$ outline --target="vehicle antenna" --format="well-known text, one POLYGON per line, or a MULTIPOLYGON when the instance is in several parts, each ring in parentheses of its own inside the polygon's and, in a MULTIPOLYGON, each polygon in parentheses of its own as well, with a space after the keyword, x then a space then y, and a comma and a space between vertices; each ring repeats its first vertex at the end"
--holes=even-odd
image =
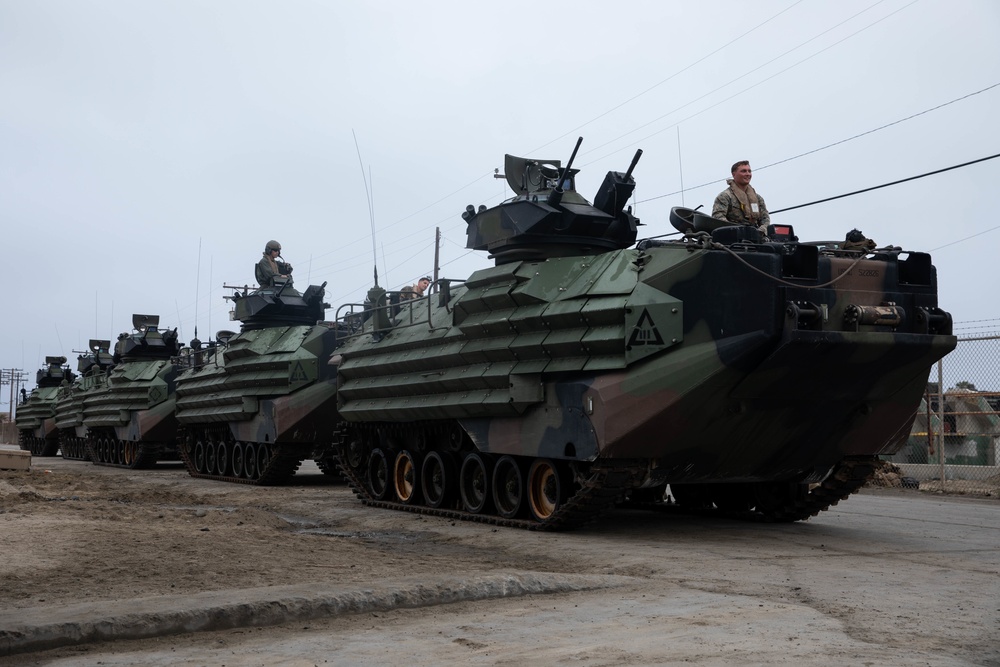
POLYGON ((368 181, 361 156, 356 134, 352 128, 352 133, 355 143, 366 191, 366 197, 369 211, 373 254, 374 278, 375 286, 378 286, 377 257, 375 223, 371 194, 369 188, 368 181))
POLYGON ((676 128, 677 134, 678 159, 679 165, 680 186, 681 192, 681 204, 683 208, 685 205, 683 180, 683 169, 681 149, 681 142, 679 130, 679 123, 676 128))
MULTIPOLYGON (((211 304, 211 288, 213 276, 214 264, 214 255, 210 257, 210 264, 209 283, 210 287, 209 294, 210 302, 211 304)), ((208 316, 208 325, 211 336, 212 329, 211 320, 212 312, 212 308, 210 304, 208 316)), ((195 338, 197 338, 197 334, 195 330, 195 338)))
MULTIPOLYGON (((175 308, 177 316, 177 323, 179 334, 179 339, 183 341, 183 329, 181 325, 181 319, 178 300, 175 297, 175 308)), ((195 325, 195 331, 197 328, 197 322, 195 325)))
MULTIPOLYGON (((195 304, 195 313, 194 320, 195 330, 197 329, 199 309, 200 270, 201 263, 202 237, 199 237, 198 256, 197 262, 196 277, 195 304)), ((177 324, 180 325, 180 314, 178 308, 178 320, 177 324)), ((181 338, 183 341, 183 334, 181 334, 181 338)))

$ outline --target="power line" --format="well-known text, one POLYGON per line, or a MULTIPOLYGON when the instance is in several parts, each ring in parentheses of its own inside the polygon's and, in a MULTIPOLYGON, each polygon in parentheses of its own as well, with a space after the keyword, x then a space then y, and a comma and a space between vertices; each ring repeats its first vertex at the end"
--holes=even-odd
MULTIPOLYGON (((716 92, 813 41, 881 4, 885 0, 880 0, 828 29, 803 42, 779 56, 753 69, 708 93, 652 121, 636 127, 615 139, 590 149, 589 153, 595 151, 675 112, 712 93, 716 92)), ((832 48, 915 4, 917 0, 913 1, 788 67, 765 79, 729 97, 678 122, 687 121, 748 91, 774 78, 832 48)), ((616 110, 661 85, 753 32, 799 4, 797 2, 729 42, 723 47, 712 52, 651 87, 579 126, 578 129, 616 110)), ((468 184, 408 215, 395 221, 381 231, 391 228, 446 200, 471 186, 483 178, 492 176, 492 171, 477 178, 468 184)), ((536 150, 548 145, 576 131, 574 129, 544 144, 536 150)), ((665 130, 660 130, 653 135, 658 134, 665 130)), ((636 142, 625 147, 633 146, 636 142)))
POLYGON ((933 252, 970 239, 995 230, 1000 229, 1000 225, 999 225, 977 233, 961 239, 956 240, 942 246, 940 246, 931 250, 933 252))
MULTIPOLYGON (((914 0, 908 4, 806 57, 756 83, 680 120, 673 124, 656 131, 640 139, 584 164, 585 166, 604 159, 637 145, 682 123, 698 116, 746 93, 835 47, 915 4, 919 0, 914 0)), ((673 111, 645 124, 641 128, 649 125, 689 105, 689 103, 677 108, 673 111)), ((611 141, 616 141, 635 131, 633 130, 611 141)), ((720 90, 730 84, 726 84, 710 92, 714 92, 720 90)), ((728 83, 732 83, 743 77, 738 77, 728 83)), ((607 142, 602 145, 607 145, 613 142, 607 142)), ((696 99, 702 99, 706 94, 696 99)), ((790 53, 793 49, 785 53, 790 53)))
MULTIPOLYGON (((1000 86, 1000 82, 989 86, 903 118, 893 121, 872 129, 809 151, 765 165, 754 169, 759 172, 769 167, 788 162, 853 140, 873 133, 940 109, 996 88, 1000 86)), ((635 201, 639 204, 680 194, 717 184, 721 179, 714 180, 680 190, 635 201)))
MULTIPOLYGON (((878 1, 837 24, 815 35, 769 60, 747 71, 706 93, 685 103, 654 119, 636 127, 621 135, 602 144, 587 149, 585 156, 628 136, 639 130, 649 126, 717 92, 726 88, 809 44, 881 4, 884 0, 878 1)), ((758 86, 832 48, 910 6, 913 2, 909 4, 828 46, 761 81, 719 102, 697 112, 666 128, 646 137, 648 138, 708 111, 758 86)), ((634 143, 624 148, 632 147, 634 143)), ((617 149, 616 152, 624 149, 617 149)))
POLYGON ((853 136, 803 153, 756 168, 754 169, 758 171, 824 150, 890 127, 942 108, 990 90, 1000 86, 1000 82, 987 87, 920 112, 853 136))
POLYGON ((848 193, 822 199, 807 203, 769 212, 775 214, 806 207, 871 191, 942 173, 1000 157, 1000 153, 990 156, 945 168, 910 177, 848 193))
POLYGON ((574 134, 581 129, 619 109, 671 80, 739 41, 803 2, 799 0, 791 5, 711 52, 677 71, 664 79, 591 119, 538 147, 532 150, 531 153, 544 148, 567 136, 574 134))

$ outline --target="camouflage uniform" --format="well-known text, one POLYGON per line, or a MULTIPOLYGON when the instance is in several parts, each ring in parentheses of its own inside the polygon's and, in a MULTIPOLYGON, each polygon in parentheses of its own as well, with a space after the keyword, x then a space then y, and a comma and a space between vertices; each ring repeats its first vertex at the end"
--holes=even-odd
POLYGON ((271 287, 274 276, 279 275, 277 264, 266 255, 256 264, 255 273, 256 279, 261 287, 271 287))
POLYGON ((755 216, 746 212, 733 188, 733 179, 726 179, 730 187, 718 195, 713 204, 712 217, 721 220, 726 220, 732 223, 748 225, 757 227, 762 233, 766 233, 770 220, 766 205, 762 197, 754 191, 759 207, 759 214, 755 216))
POLYGON ((423 293, 430 284, 431 281, 429 277, 423 277, 416 284, 402 288, 400 291, 400 299, 403 300, 421 298, 423 293), (420 281, 428 281, 423 290, 420 289, 420 281))

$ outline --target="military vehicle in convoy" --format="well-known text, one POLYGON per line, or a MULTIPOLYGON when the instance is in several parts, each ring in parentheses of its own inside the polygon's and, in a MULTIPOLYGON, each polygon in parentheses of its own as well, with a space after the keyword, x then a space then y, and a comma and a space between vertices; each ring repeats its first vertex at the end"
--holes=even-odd
POLYGON ((85 429, 86 444, 92 461, 97 464, 139 469, 151 467, 161 460, 178 460, 175 441, 177 421, 174 413, 176 366, 173 360, 181 350, 176 329, 159 329, 159 315, 133 314, 133 332, 121 334, 116 342, 111 366, 100 386, 87 393, 84 402, 82 425, 85 429))
MULTIPOLYGON (((242 322, 240 333, 221 332, 211 346, 204 348, 194 340, 182 364, 187 366, 177 379, 177 417, 181 425, 180 452, 190 474, 195 477, 259 485, 275 485, 289 480, 304 459, 314 458, 325 474, 337 474, 333 459, 332 440, 336 422, 336 386, 328 363, 337 341, 332 323, 321 323, 328 305, 323 302, 326 285, 310 286, 303 294, 293 288, 291 280, 278 277, 262 289, 233 288, 233 318, 242 322)), ((290 273, 290 267, 284 264, 281 273, 290 273)))
POLYGON ((64 383, 72 383, 77 376, 66 366, 67 360, 65 356, 46 356, 45 360, 46 366, 36 372, 36 386, 28 396, 18 405, 15 422, 19 433, 19 445, 22 450, 30 451, 34 457, 46 457, 57 456, 59 449, 59 433, 55 425, 55 407, 60 386, 64 383))
POLYGON ((806 519, 859 489, 873 471, 878 455, 891 453, 904 444, 932 364, 955 346, 950 315, 938 308, 936 272, 929 255, 893 247, 871 250, 799 242, 790 225, 772 225, 766 234, 678 208, 671 214, 680 238, 636 242, 639 222, 626 204, 636 186, 632 174, 641 150, 625 173, 608 172, 592 204, 576 191, 575 149, 568 164, 506 156, 505 176, 516 196, 493 207, 467 207, 468 248, 488 252, 496 264, 463 280, 438 280, 438 293, 400 303, 376 286, 365 304, 345 304, 337 313, 338 335, 345 338, 332 359, 338 386, 338 453, 343 472, 361 499, 371 505, 539 529, 567 529, 587 522, 623 499, 662 500, 667 489, 681 507, 708 508, 776 522, 806 519))
POLYGON ((63 458, 77 460, 90 460, 90 452, 87 446, 87 430, 84 424, 84 408, 86 397, 104 387, 107 380, 107 375, 113 363, 109 340, 90 339, 87 351, 79 353, 77 367, 78 375, 72 383, 61 385, 57 393, 54 418, 59 440, 59 447, 63 458))

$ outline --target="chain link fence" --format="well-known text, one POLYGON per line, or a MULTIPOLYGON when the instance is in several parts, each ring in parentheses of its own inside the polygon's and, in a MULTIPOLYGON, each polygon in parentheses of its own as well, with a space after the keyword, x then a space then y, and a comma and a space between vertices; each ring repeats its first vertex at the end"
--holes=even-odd
POLYGON ((895 455, 886 457, 886 466, 871 483, 875 486, 892 486, 930 491, 995 497, 1000 496, 1000 335, 960 338, 957 348, 932 369, 929 383, 907 442, 895 455))

